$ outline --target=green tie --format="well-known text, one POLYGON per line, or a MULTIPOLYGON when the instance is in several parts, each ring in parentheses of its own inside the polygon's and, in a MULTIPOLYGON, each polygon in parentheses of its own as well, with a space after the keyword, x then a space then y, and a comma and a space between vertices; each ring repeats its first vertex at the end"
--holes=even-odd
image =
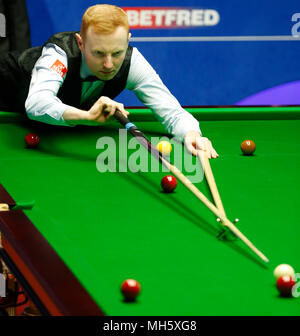
POLYGON ((95 98, 99 97, 103 87, 103 83, 98 81, 86 81, 88 82, 83 81, 82 83, 81 98, 80 104, 86 103, 88 99, 89 100, 95 100, 95 98))

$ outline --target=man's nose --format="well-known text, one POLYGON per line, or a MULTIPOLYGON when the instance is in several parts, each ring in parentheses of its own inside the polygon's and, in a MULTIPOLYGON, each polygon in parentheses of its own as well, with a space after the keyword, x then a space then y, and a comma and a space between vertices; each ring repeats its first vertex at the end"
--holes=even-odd
POLYGON ((111 55, 106 55, 104 61, 104 67, 108 69, 109 69, 113 68, 113 64, 111 55))

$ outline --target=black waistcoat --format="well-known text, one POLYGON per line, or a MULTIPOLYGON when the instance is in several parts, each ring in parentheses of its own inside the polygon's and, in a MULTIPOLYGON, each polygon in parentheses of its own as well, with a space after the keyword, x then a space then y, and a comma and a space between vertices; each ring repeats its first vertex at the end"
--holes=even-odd
MULTIPOLYGON (((32 71, 38 59, 41 55, 43 46, 28 49, 21 53, 17 52, 11 52, 5 55, 1 55, 0 60, 0 79, 4 86, 10 89, 1 92, 0 107, 5 110, 24 111, 24 104, 28 94, 32 71), (7 106, 3 106, 3 100, 7 106)), ((57 95, 65 104, 84 109, 89 109, 95 101, 90 101, 84 105, 80 105, 82 82, 80 75, 81 53, 75 37, 75 32, 64 32, 53 35, 44 45, 51 43, 55 44, 61 48, 66 52, 68 59, 68 71, 65 79, 57 95)), ((132 47, 128 46, 125 58, 119 71, 113 79, 105 82, 101 95, 113 99, 125 89, 129 71, 132 52, 132 47)))

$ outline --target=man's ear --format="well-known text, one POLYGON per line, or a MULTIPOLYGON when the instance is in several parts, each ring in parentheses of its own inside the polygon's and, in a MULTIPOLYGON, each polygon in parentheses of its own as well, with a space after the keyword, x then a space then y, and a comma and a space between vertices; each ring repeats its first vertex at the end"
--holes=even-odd
POLYGON ((78 45, 79 48, 82 52, 83 50, 83 40, 80 34, 78 33, 75 34, 75 35, 78 45))

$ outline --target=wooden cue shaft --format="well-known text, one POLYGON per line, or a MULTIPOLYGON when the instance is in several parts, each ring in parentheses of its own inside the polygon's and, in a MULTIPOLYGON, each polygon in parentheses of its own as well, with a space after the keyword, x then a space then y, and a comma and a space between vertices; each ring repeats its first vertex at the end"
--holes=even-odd
MULTIPOLYGON (((222 214, 226 217, 225 211, 219 194, 211 167, 206 152, 202 150, 199 150, 198 154, 198 158, 199 157, 209 185, 211 190, 212 195, 214 199, 216 206, 222 214)), ((242 233, 238 230, 234 224, 230 223, 231 225, 229 226, 220 218, 223 225, 229 227, 231 230, 233 232, 246 243, 245 240, 245 236, 243 237, 242 233)), ((266 258, 265 262, 268 262, 268 259, 266 258)), ((248 242, 247 245, 250 247, 248 242)))
POLYGON ((237 229, 234 224, 232 224, 216 206, 212 203, 192 184, 188 178, 181 173, 179 169, 174 166, 162 157, 161 159, 164 164, 192 193, 218 217, 219 217, 225 226, 227 227, 238 237, 256 254, 265 262, 269 262, 268 258, 252 244, 250 240, 237 229))
POLYGON ((223 215, 226 216, 224 208, 220 197, 216 183, 212 171, 207 154, 205 151, 201 150, 198 151, 198 156, 200 160, 203 169, 213 197, 216 206, 223 215))
POLYGON ((134 124, 130 122, 128 118, 121 113, 120 111, 116 110, 114 117, 142 144, 148 151, 165 165, 165 167, 171 171, 192 193, 218 217, 219 217, 224 224, 226 226, 237 236, 256 254, 265 262, 270 262, 244 235, 227 219, 225 215, 221 212, 193 185, 189 179, 180 172, 180 170, 170 163, 152 144, 145 136, 134 124))

